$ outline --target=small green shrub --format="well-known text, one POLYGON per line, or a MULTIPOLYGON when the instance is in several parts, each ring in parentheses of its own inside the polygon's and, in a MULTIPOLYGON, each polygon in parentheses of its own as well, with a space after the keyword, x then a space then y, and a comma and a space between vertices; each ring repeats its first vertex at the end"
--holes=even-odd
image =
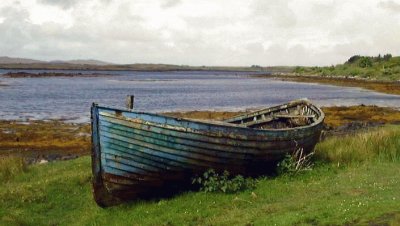
POLYGON ((314 152, 307 154, 304 153, 302 148, 297 148, 296 151, 291 154, 286 154, 285 158, 280 162, 279 162, 277 166, 277 170, 278 174, 286 174, 293 175, 303 171, 307 171, 312 169, 313 163, 312 164, 311 158, 314 154, 314 152))
POLYGON ((23 158, 19 157, 0 157, 0 181, 2 182, 6 182, 10 180, 15 176, 22 173, 27 172, 28 168, 26 163, 23 158))
POLYGON ((225 170, 222 174, 219 174, 212 169, 204 172, 202 176, 197 177, 192 179, 192 184, 196 184, 200 185, 200 190, 206 192, 214 192, 233 193, 249 189, 255 189, 257 182, 254 178, 245 178, 240 175, 233 177, 230 176, 229 172, 225 170))
POLYGON ((303 73, 305 70, 305 68, 303 67, 297 66, 294 71, 296 73, 303 73))
POLYGON ((359 67, 365 68, 368 67, 372 67, 372 61, 370 57, 361 57, 359 63, 359 67))

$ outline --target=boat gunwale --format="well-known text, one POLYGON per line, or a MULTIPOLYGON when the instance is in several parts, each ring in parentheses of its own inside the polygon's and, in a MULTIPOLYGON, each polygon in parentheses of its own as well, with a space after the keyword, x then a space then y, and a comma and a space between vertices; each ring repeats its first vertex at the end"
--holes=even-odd
MULTIPOLYGON (((240 130, 251 131, 279 132, 294 131, 301 130, 317 126, 322 123, 325 117, 324 113, 321 109, 310 102, 306 101, 312 106, 315 107, 319 114, 320 114, 317 120, 310 124, 305 126, 301 126, 290 128, 283 128, 275 129, 267 128, 269 129, 250 128, 239 125, 241 124, 226 123, 217 121, 209 120, 202 120, 186 118, 181 118, 172 116, 168 116, 157 113, 152 113, 148 112, 117 108, 118 107, 110 107, 102 105, 95 104, 95 108, 102 109, 112 111, 119 111, 128 113, 132 113, 140 115, 144 115, 163 118, 179 121, 181 122, 196 123, 203 125, 208 125, 217 126, 223 128, 235 128, 240 130)), ((283 106, 288 104, 278 105, 259 110, 256 112, 264 111, 268 109, 283 106)), ((133 119, 129 117, 123 116, 124 118, 133 119)), ((139 119, 146 122, 148 120, 139 119)), ((160 124, 156 122, 152 122, 152 123, 160 124)), ((301 101, 305 101, 302 98, 301 101)))

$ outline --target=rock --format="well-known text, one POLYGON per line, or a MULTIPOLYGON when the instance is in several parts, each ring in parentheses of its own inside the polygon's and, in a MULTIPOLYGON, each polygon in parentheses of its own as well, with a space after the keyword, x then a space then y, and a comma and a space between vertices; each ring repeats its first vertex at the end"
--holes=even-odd
POLYGON ((39 164, 45 164, 49 162, 45 159, 41 159, 38 163, 39 164))

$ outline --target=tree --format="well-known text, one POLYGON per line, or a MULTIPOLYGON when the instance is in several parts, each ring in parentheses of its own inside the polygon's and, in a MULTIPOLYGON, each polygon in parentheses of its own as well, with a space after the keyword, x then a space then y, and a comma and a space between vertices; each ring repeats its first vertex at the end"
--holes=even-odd
POLYGON ((379 54, 376 59, 377 62, 379 62, 383 59, 382 58, 381 54, 379 54))
POLYGON ((370 57, 361 57, 360 61, 359 62, 359 66, 363 68, 370 67, 372 67, 372 61, 370 57))
POLYGON ((388 53, 384 55, 383 58, 385 61, 389 61, 392 57, 393 56, 389 53, 388 53))
POLYGON ((345 62, 349 64, 355 63, 358 59, 362 58, 360 56, 360 55, 355 55, 351 57, 345 62))

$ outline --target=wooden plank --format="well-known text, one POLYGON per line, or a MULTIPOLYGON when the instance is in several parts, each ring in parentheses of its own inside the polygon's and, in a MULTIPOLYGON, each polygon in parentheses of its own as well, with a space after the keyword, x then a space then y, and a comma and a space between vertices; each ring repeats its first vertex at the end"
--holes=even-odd
POLYGON ((224 122, 235 123, 248 120, 249 118, 253 118, 255 116, 263 115, 274 112, 282 110, 285 110, 291 107, 293 107, 302 104, 306 105, 310 105, 311 103, 306 99, 298 99, 300 100, 295 100, 290 102, 286 104, 276 106, 268 108, 253 112, 244 114, 237 116, 224 120, 224 122))
POLYGON ((247 122, 248 123, 243 123, 243 125, 247 126, 245 127, 250 127, 256 125, 267 123, 272 121, 276 118, 272 117, 268 117, 268 119, 266 116, 266 118, 259 120, 247 122))
POLYGON ((134 106, 134 96, 132 95, 127 95, 126 100, 126 108, 130 110, 132 110, 134 106))
POLYGON ((317 116, 313 115, 289 115, 284 114, 280 115, 274 115, 274 117, 279 118, 314 118, 317 116))

